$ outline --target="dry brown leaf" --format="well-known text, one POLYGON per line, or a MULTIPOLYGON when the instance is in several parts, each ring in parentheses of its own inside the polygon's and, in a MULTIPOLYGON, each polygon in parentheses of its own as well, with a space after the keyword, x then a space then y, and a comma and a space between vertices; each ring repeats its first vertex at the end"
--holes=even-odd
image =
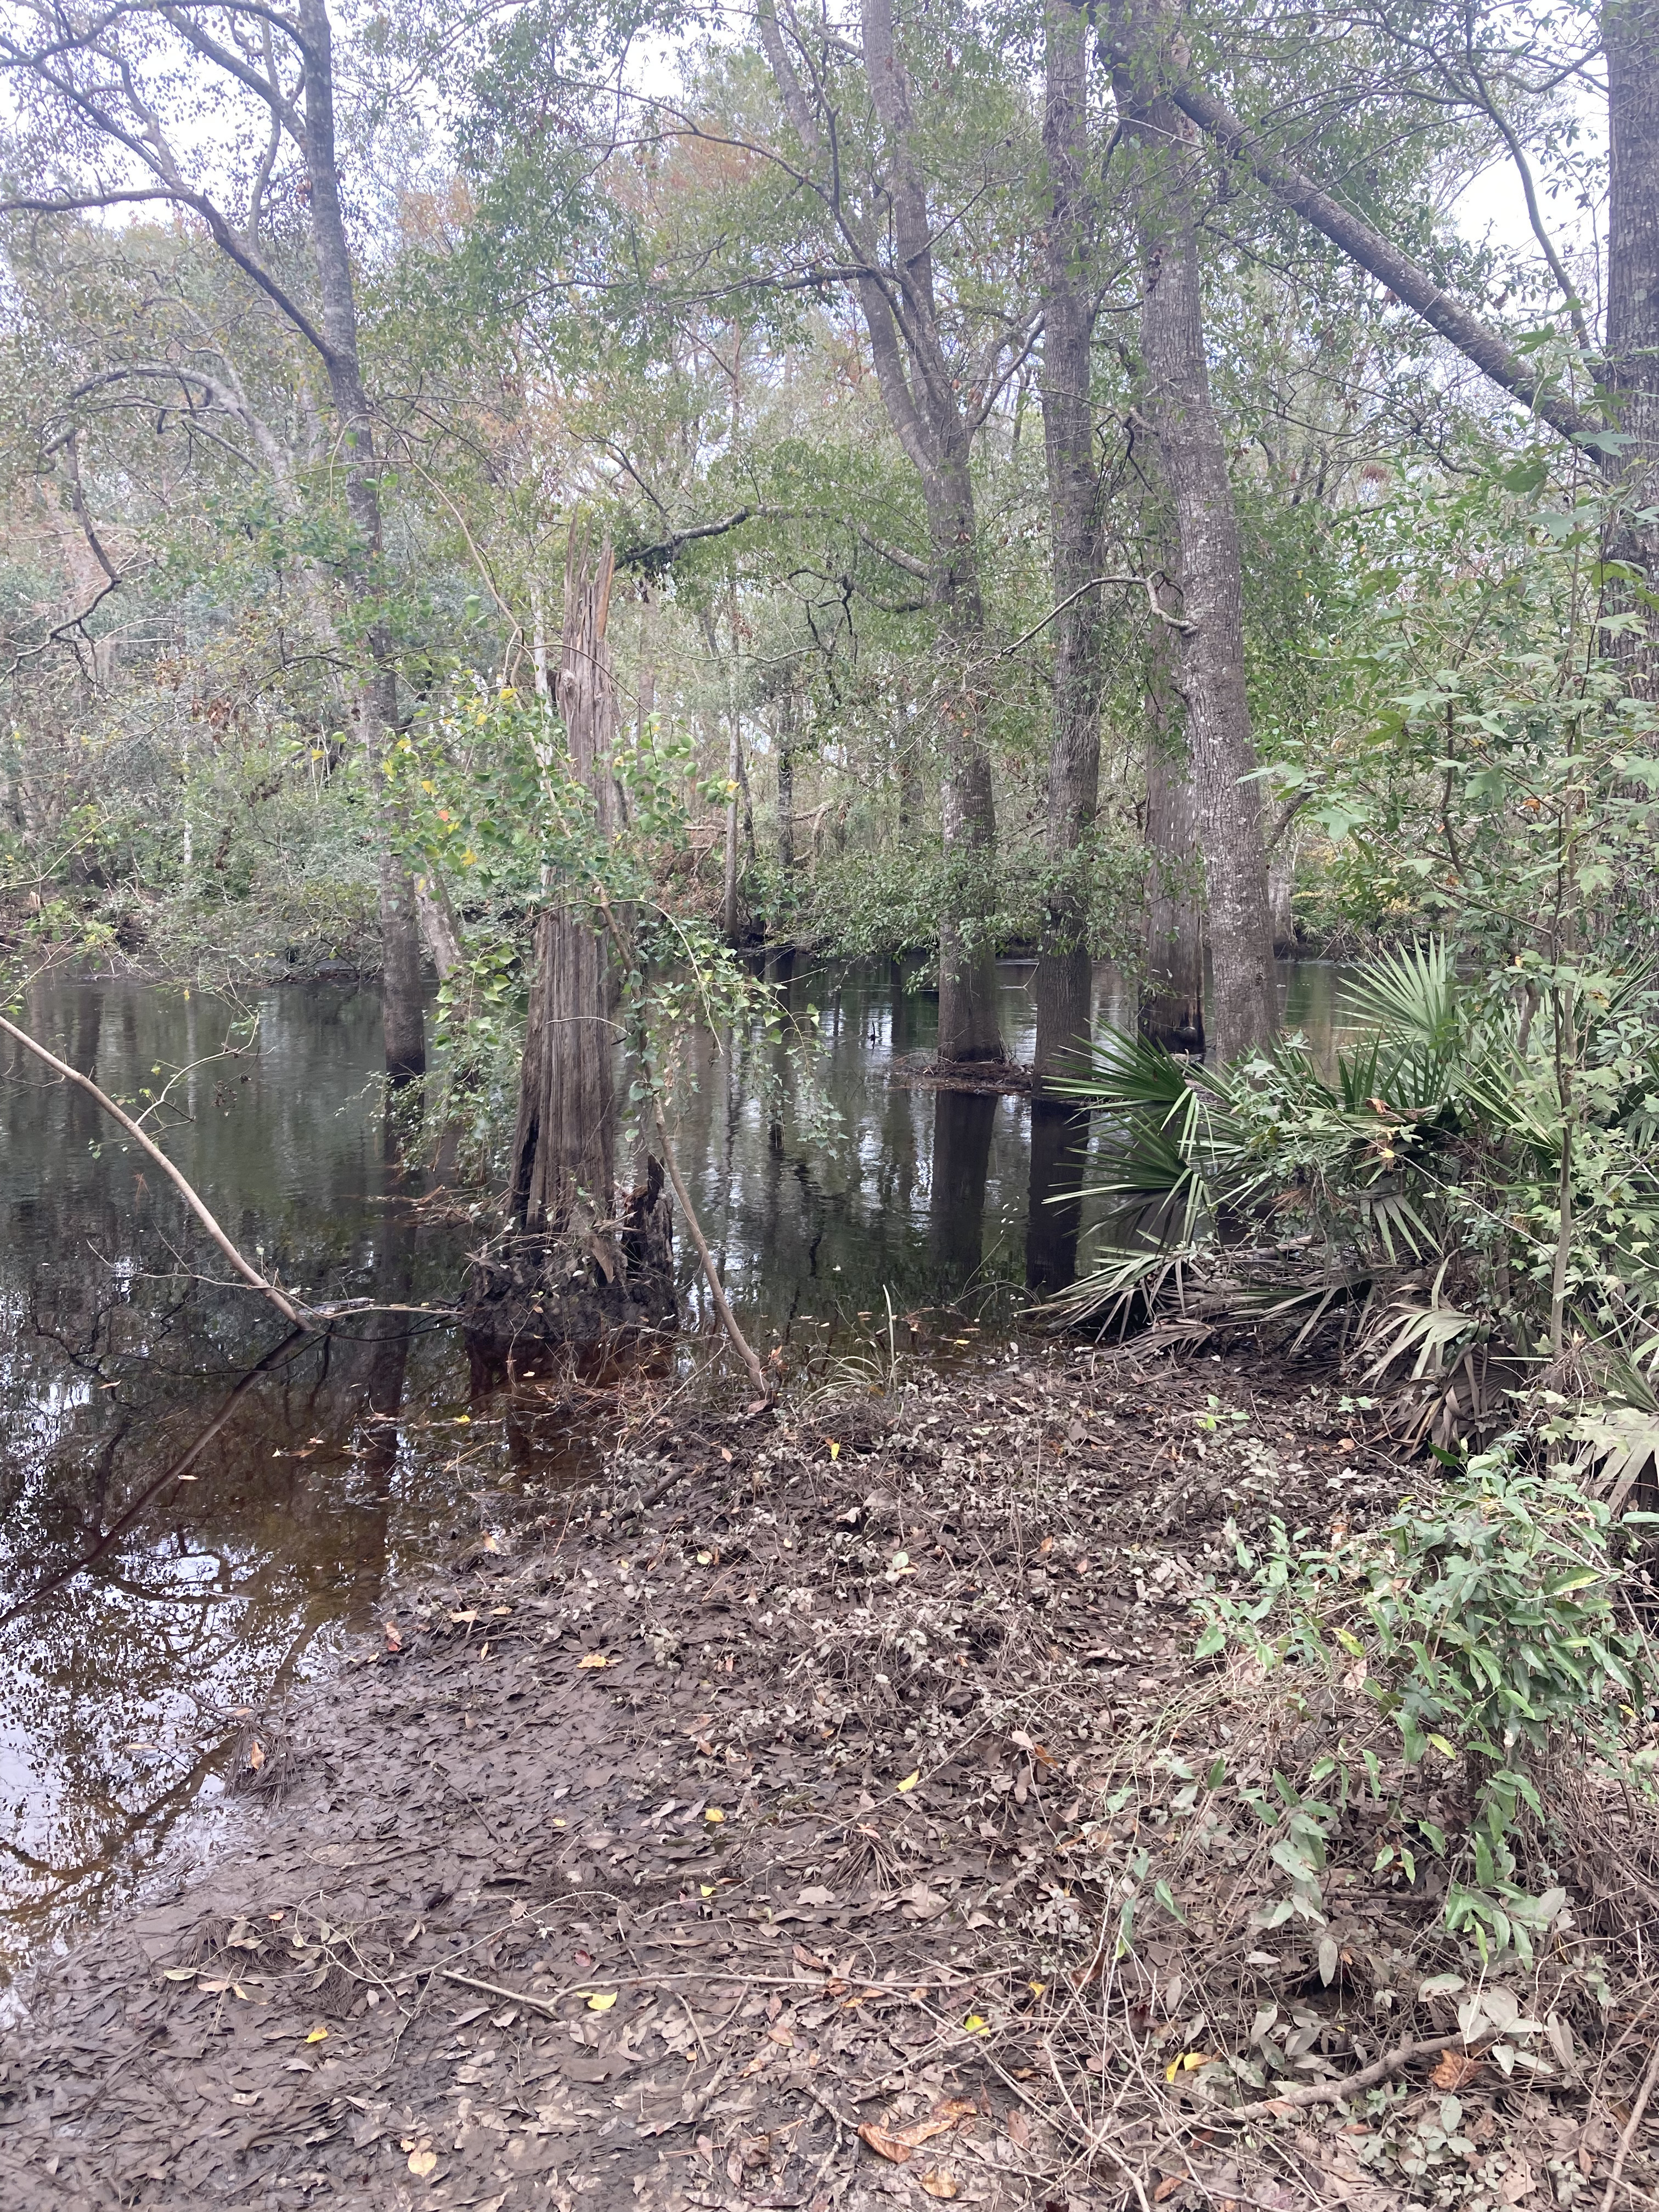
POLYGON ((921 2177, 921 2185, 924 2191, 935 2198, 945 2200, 957 2198, 958 2192, 958 2186, 954 2178, 945 2170, 935 2170, 921 2177))
POLYGON ((1479 2077, 1483 2069, 1480 2061, 1449 2050, 1443 2053, 1429 2078, 1434 2086, 1444 2091, 1457 2092, 1479 2077))
POLYGON ((429 2148, 418 2148, 410 2154, 408 2160, 409 2172, 417 2178, 424 2179, 434 2172, 437 2164, 436 2153, 429 2148))
POLYGON ((1538 2187, 1536 2178, 1531 2168, 1523 2162, 1518 2161, 1511 2166, 1498 2185, 1498 2195, 1504 2203, 1512 2205, 1518 2203, 1538 2187))
POLYGON ((858 2136, 878 2154, 895 2163, 905 2163, 923 2143, 976 2115, 977 2107, 969 2100, 942 2099, 927 2116, 891 2131, 873 2122, 860 2124, 858 2136))
POLYGON ((1006 2117, 1006 2126, 1009 2137, 1021 2149, 1030 2148, 1031 2134, 1030 2124, 1023 2110, 1017 2106, 1009 2111, 1006 2117))
POLYGON ((1174 2194, 1176 2191, 1182 2185, 1187 2178, 1184 2174, 1170 2174, 1160 2180, 1153 2192, 1153 2202, 1163 2203, 1174 2194))

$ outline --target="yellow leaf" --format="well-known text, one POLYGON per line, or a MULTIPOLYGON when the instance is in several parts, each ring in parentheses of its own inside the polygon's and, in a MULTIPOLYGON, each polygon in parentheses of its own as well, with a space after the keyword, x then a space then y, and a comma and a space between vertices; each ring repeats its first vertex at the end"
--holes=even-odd
POLYGON ((600 2013, 606 2013, 614 2007, 617 2000, 617 1991, 596 1991, 587 1995, 587 2009, 600 2013))
POLYGON ((726 1815, 723 1810, 716 1808, 709 1808, 705 1810, 704 1818, 707 1822, 718 1825, 724 1822, 726 1815))
POLYGON ((840 1443, 836 1441, 830 1441, 829 1447, 830 1456, 832 1462, 838 1460, 841 1448, 840 1443))
POLYGON ((1046 1984, 1039 1981, 1031 1981, 1028 1983, 1028 1987, 1034 1996, 1040 1996, 1045 1992, 1046 1984))
POLYGON ((707 1899, 715 1893, 715 1885, 699 1885, 701 1895, 707 1899))
POLYGON ((164 1970, 163 1978, 168 1981, 182 1983, 195 1978, 199 1970, 194 1966, 164 1970))
POLYGON ((964 2022, 964 2029, 970 2033, 982 2033, 988 2031, 988 2022, 984 2017, 976 2014, 969 2014, 964 2022))
POLYGON ((307 2045, 313 2045, 327 2039, 329 2032, 326 2027, 319 2023, 312 2029, 305 2039, 307 2045))
POLYGON ((410 2154, 408 2160, 408 2170, 417 2178, 425 2179, 435 2170, 438 2160, 435 2152, 429 2148, 418 2148, 410 2154))
POLYGON ((936 2170, 921 2177, 921 2185, 924 2191, 936 2199, 949 2200, 956 2198, 958 2194, 958 2186, 953 2177, 943 2170, 936 2170))
POLYGON ((1192 2071, 1214 2062, 1213 2055, 1197 2051, 1190 2051, 1179 2055, 1166 2069, 1166 2080, 1172 2082, 1177 2071, 1192 2071))
POLYGON ((584 1656, 579 1662, 579 1670, 586 1669, 602 1668, 608 1665, 609 1662, 607 1656, 602 1653, 592 1653, 584 1656))
POLYGON ((896 1784, 899 1794, 908 1793, 916 1786, 920 1778, 920 1770, 915 1770, 896 1784))

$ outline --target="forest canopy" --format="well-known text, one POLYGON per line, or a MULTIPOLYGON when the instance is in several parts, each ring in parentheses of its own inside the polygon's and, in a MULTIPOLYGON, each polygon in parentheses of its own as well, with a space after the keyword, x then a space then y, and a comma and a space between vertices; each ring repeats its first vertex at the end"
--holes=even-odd
POLYGON ((605 644, 616 675, 615 890, 730 943, 909 956, 939 999, 942 1064, 1000 1059, 992 961, 1034 954, 1039 1079, 1087 1040, 1089 963, 1109 958, 1135 983, 1148 1036, 1232 1062, 1272 1037, 1273 949, 1360 947, 1439 933, 1496 969, 1637 958, 1648 936, 1646 791, 1659 148, 1651 112, 1656 11, 1426 1, 1404 8, 1115 5, 615 8, 76 7, 9 0, 3 27, 3 438, 4 900, 19 956, 73 945, 152 971, 257 977, 378 967, 393 1074, 425 1065, 431 971, 445 984, 441 1035, 510 1051, 544 888, 589 866, 551 792, 567 584, 586 549, 610 548, 605 644))

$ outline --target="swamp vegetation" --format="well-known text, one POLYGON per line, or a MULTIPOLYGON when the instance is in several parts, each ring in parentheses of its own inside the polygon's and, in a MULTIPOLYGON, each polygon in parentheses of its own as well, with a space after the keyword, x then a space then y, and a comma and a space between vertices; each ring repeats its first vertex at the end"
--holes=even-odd
POLYGON ((6 1593, 11 1954, 56 2078, 40 2081, 22 2029, 0 2056, 0 2128, 20 2203, 778 2203, 1560 2205, 1650 2201, 1659 1893, 1659 0, 1389 0, 1335 12, 1247 0, 566 6, 0 0, 1 939, 8 1148, 6 1593), (1326 1020, 1304 1021, 1313 959, 1344 963, 1326 1020), (338 1638, 326 1686, 294 1687, 321 1631, 338 1638), (282 2067, 234 2057, 261 2017, 282 2067))

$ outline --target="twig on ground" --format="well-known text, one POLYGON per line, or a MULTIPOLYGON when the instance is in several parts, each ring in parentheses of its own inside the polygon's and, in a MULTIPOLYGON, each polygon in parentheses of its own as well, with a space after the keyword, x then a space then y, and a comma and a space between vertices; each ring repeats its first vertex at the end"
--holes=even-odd
POLYGON ((1656 2040, 1630 2118, 1620 2135, 1607 2190, 1602 2199, 1601 2212, 1611 2212, 1621 2179, 1623 2168, 1659 2075, 1659 2040, 1656 2040))

